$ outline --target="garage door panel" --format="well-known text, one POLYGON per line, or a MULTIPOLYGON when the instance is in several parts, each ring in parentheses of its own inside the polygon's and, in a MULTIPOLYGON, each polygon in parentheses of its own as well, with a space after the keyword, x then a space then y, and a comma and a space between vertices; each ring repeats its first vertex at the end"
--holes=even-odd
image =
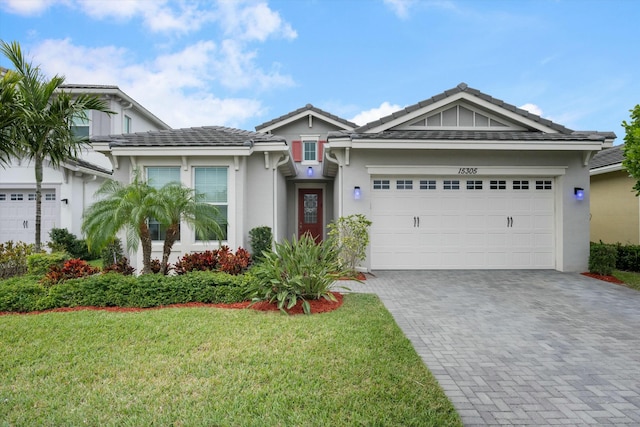
MULTIPOLYGON (((419 189, 418 183, 427 181, 424 177, 412 177, 414 188, 408 190, 404 185, 402 190, 396 188, 396 179, 389 177, 390 185, 386 191, 373 190, 372 203, 372 267, 397 269, 452 268, 554 268, 555 262, 554 248, 555 234, 554 191, 549 189, 537 191, 534 181, 528 179, 529 186, 523 190, 520 180, 508 178, 497 180, 493 178, 477 177, 469 180, 450 177, 427 178, 435 187, 419 189), (450 186, 459 180, 459 189, 445 189, 445 183, 450 186), (407 222, 411 223, 409 227, 398 226, 407 222)), ((406 183, 407 177, 400 177, 401 182, 406 183)))

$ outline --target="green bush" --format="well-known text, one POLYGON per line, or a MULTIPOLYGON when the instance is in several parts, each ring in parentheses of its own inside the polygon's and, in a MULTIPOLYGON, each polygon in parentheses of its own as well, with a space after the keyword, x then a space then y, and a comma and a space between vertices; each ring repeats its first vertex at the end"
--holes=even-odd
POLYGON ((349 216, 342 217, 327 226, 329 230, 328 235, 338 246, 339 258, 342 268, 355 273, 356 264, 366 258, 366 249, 369 243, 369 237, 368 230, 372 223, 363 214, 354 214, 349 216))
POLYGON ((636 245, 623 245, 619 243, 616 245, 617 255, 616 268, 619 270, 636 272, 640 272, 640 246, 636 245))
POLYGON ((46 245, 54 252, 66 252, 70 254, 72 258, 75 258, 85 260, 89 260, 97 258, 90 253, 85 240, 78 239, 74 234, 70 233, 67 229, 59 228, 53 228, 49 234, 51 241, 46 245))
POLYGON ((235 276, 224 273, 204 272, 194 272, 179 276, 143 275, 138 277, 126 276, 116 273, 109 273, 68 280, 47 288, 38 282, 38 277, 26 276, 0 281, 0 311, 15 311, 19 312, 51 309, 61 307, 92 306, 103 307, 153 307, 181 303, 197 302, 208 303, 232 303, 246 300, 247 289, 252 280, 251 276, 235 276))
POLYGON ((27 257, 33 253, 35 245, 22 242, 9 241, 5 243, 0 243, 0 279, 7 278, 19 275, 24 275, 27 271, 27 257))
POLYGON ((310 315, 310 307, 308 300, 324 298, 335 302, 335 298, 331 292, 335 280, 342 275, 336 246, 329 240, 316 244, 314 238, 305 233, 301 238, 276 244, 274 252, 266 253, 262 262, 254 267, 251 271, 256 280, 250 283, 249 294, 253 302, 266 301, 271 303, 276 302, 279 309, 284 312, 297 304, 298 300, 302 300, 303 311, 310 315))
POLYGON ((27 256, 27 260, 28 274, 35 275, 46 275, 52 266, 57 266, 62 267, 65 261, 69 260, 70 258, 69 254, 65 252, 54 252, 50 254, 44 253, 34 254, 27 256))
POLYGON ((124 252, 120 238, 114 238, 108 245, 103 248, 100 254, 100 258, 102 259, 104 269, 105 268, 114 265, 122 264, 122 259, 125 258, 124 252))
POLYGON ((273 237, 271 228, 268 226, 261 226, 251 229, 249 232, 250 243, 253 255, 253 258, 256 263, 259 263, 264 257, 263 252, 272 252, 273 237))
POLYGON ((611 245, 600 243, 596 244, 591 244, 590 249, 590 254, 588 266, 589 272, 602 275, 611 275, 616 267, 617 250, 615 245, 611 245))

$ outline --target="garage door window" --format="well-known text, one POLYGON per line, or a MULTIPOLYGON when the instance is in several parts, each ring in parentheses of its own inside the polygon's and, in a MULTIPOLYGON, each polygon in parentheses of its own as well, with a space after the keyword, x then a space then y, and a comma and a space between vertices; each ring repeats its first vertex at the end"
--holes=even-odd
POLYGON ((396 188, 399 190, 409 190, 413 189, 413 181, 411 180, 397 180, 396 185, 397 183, 396 188))
POLYGON ((45 201, 54 201, 56 200, 55 195, 55 193, 46 193, 45 196, 45 201))
POLYGON ((0 201, 6 201, 6 194, 0 194, 0 201))
POLYGON ((491 180, 490 183, 490 189, 493 190, 506 190, 506 181, 504 180, 491 180))
POLYGON ((373 183, 373 189, 376 190, 389 190, 390 188, 390 180, 374 180, 373 183))
POLYGON ((513 189, 516 190, 528 190, 529 188, 529 181, 527 180, 514 180, 513 183, 513 189))
POLYGON ((551 190, 552 188, 552 181, 550 180, 539 180, 541 181, 536 181, 536 190, 551 190))
POLYGON ((436 181, 434 180, 420 180, 420 189, 423 190, 435 190, 436 188, 436 181))
POLYGON ((466 184, 467 191, 468 190, 481 190, 483 187, 483 181, 481 180, 468 180, 466 184))
POLYGON ((446 190, 459 190, 460 188, 460 184, 459 180, 444 180, 443 185, 443 189, 446 190))
POLYGON ((11 196, 11 201, 23 201, 24 199, 24 195, 22 194, 16 193, 12 193, 11 196))

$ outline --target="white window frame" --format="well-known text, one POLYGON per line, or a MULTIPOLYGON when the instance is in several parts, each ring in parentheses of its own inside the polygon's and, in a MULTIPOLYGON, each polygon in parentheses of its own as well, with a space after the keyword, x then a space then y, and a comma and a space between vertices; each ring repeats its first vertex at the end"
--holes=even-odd
POLYGON ((320 140, 320 135, 301 135, 301 157, 302 159, 301 164, 306 165, 315 165, 319 164, 318 155, 320 140), (314 159, 308 160, 305 155, 306 153, 305 147, 306 149, 306 144, 311 144, 311 142, 314 146, 314 159))
MULTIPOLYGON (((178 176, 180 177, 180 166, 173 165, 159 166, 153 166, 149 165, 144 168, 145 178, 146 182, 151 186, 157 189, 159 189, 167 183, 162 184, 160 183, 155 183, 149 180, 149 169, 178 169, 178 176)), ((153 239, 153 242, 160 242, 164 241, 166 234, 166 228, 159 224, 154 220, 149 220, 149 228, 155 227, 156 224, 158 224, 158 239, 153 239)), ((177 181, 170 181, 166 182, 181 182, 180 179, 177 181)))
POLYGON ((85 110, 84 113, 86 115, 86 119, 81 118, 77 117, 75 117, 72 121, 70 125, 71 130, 75 127, 77 128, 82 127, 87 127, 88 129, 88 133, 87 137, 91 137, 92 135, 92 129, 91 110, 85 110))
POLYGON ((129 116, 125 114, 123 120, 123 133, 132 133, 132 118, 129 116))
MULTIPOLYGON (((229 228, 230 206, 229 199, 230 195, 229 190, 230 177, 229 170, 229 166, 223 165, 212 165, 208 166, 193 166, 192 168, 193 178, 192 176, 193 187, 196 192, 198 191, 197 187, 196 178, 196 169, 210 169, 214 168, 226 170, 226 201, 205 202, 217 207, 226 207, 226 217, 225 219, 226 223, 222 226, 227 228, 225 232, 226 236, 222 241, 227 243, 229 239, 229 228)), ((200 240, 197 235, 194 235, 194 241, 198 243, 204 242, 204 240, 200 240)))

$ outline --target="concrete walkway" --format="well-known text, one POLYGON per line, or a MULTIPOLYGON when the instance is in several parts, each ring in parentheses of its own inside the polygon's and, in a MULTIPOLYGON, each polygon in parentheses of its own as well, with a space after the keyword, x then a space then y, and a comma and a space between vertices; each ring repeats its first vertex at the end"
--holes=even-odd
POLYGON ((454 404, 466 426, 483 425, 640 425, 640 292, 582 276, 551 271, 377 271, 362 284, 355 282, 343 283, 355 292, 377 293, 454 404))

